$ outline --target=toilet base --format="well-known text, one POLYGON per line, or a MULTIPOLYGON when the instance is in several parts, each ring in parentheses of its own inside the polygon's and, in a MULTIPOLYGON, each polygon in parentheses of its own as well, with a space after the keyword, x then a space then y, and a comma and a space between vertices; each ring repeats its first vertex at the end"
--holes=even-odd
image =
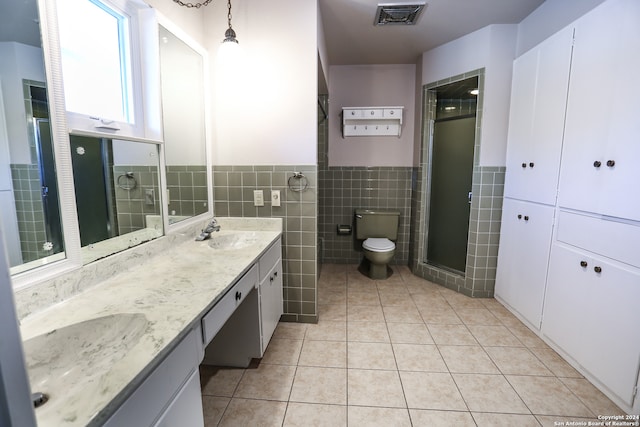
POLYGON ((392 276, 393 270, 387 265, 372 264, 368 259, 364 258, 363 259, 358 268, 358 271, 362 274, 374 280, 383 280, 387 279, 392 276))

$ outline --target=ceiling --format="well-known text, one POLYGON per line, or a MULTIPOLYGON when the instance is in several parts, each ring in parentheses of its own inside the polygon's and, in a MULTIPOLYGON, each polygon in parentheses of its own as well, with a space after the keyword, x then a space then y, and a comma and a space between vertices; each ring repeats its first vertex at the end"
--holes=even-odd
POLYGON ((319 0, 320 11, 323 22, 329 65, 385 64, 403 64, 414 63, 422 53, 491 24, 517 24, 545 1, 543 0, 425 0, 428 4, 415 25, 397 25, 373 26, 378 3, 409 3, 413 1, 391 0, 319 0))
POLYGON ((0 3, 0 42, 5 41, 16 41, 28 45, 40 47, 41 45, 39 26, 37 5, 35 0, 16 0, 8 1, 2 0, 0 3))

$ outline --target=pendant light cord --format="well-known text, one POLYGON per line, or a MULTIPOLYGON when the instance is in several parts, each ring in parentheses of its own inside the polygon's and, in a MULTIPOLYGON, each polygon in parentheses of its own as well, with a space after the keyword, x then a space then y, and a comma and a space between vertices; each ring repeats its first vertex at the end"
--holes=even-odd
POLYGON ((194 8, 198 9, 204 6, 210 5, 209 4, 213 1, 211 0, 206 0, 202 2, 198 3, 182 2, 184 1, 178 0, 172 0, 176 3, 181 6, 189 8, 194 8))
MULTIPOLYGON (((231 21, 232 17, 231 10, 231 2, 232 1, 228 0, 228 26, 231 30, 232 26, 231 21)), ((212 0, 208 0, 210 1, 212 0)))

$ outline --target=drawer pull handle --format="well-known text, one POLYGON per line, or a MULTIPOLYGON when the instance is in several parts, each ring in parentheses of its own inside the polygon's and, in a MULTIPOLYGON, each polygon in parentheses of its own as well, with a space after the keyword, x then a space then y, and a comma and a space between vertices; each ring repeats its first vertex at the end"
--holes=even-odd
POLYGON ((236 291, 235 297, 236 301, 240 300, 242 297, 242 293, 240 291, 236 291))
POLYGON ((527 166, 527 164, 526 163, 522 163, 522 168, 526 168, 527 166))
POLYGON ((589 265, 588 264, 587 262, 583 260, 584 261, 580 261, 580 265, 581 267, 585 268, 589 265))
POLYGON ((594 266, 594 270, 596 273, 600 273, 602 272, 602 268, 600 266, 596 266, 595 268, 594 266))
POLYGON ((532 162, 530 162, 529 165, 530 168, 533 168, 534 167, 534 163, 532 162))
POLYGON ((517 217, 519 220, 522 219, 522 215, 520 214, 518 214, 517 217))
POLYGON ((593 165, 596 169, 597 168, 601 167, 601 162, 599 161, 594 161, 593 165))
POLYGON ((274 280, 274 276, 271 276, 270 279, 271 284, 274 280))
POLYGON ((530 220, 529 219, 529 216, 526 216, 525 214, 524 219, 526 221, 530 220))
POLYGON ((615 161, 613 160, 608 160, 606 164, 608 167, 612 167, 615 166, 615 161))
POLYGON ((278 272, 276 272, 278 271, 274 272, 274 277, 277 277, 278 276, 278 272))

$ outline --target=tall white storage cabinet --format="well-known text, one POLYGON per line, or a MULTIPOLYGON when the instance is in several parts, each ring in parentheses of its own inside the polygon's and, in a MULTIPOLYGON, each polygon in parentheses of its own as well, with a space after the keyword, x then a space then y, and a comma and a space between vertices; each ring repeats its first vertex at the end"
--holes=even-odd
POLYGON ((495 296, 522 319, 538 330, 539 335, 626 412, 640 413, 640 401, 637 390, 640 373, 640 195, 640 168, 635 163, 640 160, 640 109, 629 89, 627 72, 640 70, 640 2, 636 0, 608 0, 515 61, 503 217, 495 296), (529 205, 544 207, 541 211, 546 219, 532 232, 512 218, 529 205), (559 69, 543 77, 547 61, 540 61, 546 53, 559 69), (573 48, 565 51, 560 47, 569 35, 573 36, 573 48), (552 100, 555 105, 544 105, 540 99, 552 100))

